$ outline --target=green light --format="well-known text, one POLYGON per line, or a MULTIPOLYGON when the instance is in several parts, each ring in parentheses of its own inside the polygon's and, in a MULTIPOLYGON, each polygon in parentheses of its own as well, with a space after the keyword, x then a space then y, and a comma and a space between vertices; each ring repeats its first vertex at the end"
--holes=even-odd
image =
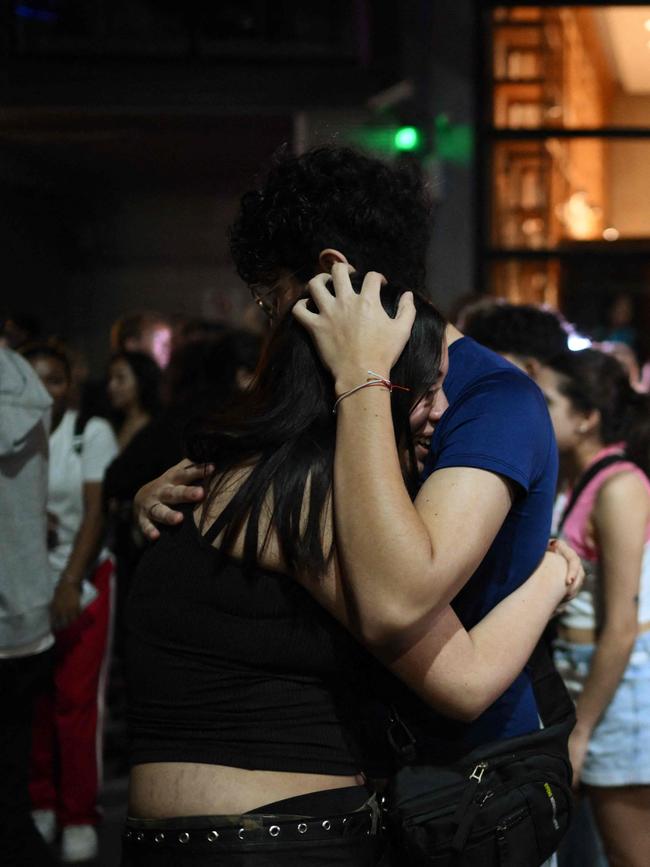
POLYGON ((401 151, 413 151, 419 147, 421 138, 420 133, 414 126, 405 126, 397 130, 394 137, 394 144, 397 149, 401 151))
POLYGON ((451 125, 447 114, 440 114, 435 119, 435 149, 436 155, 439 159, 465 166, 470 163, 473 155, 474 137, 472 128, 466 124, 451 125))

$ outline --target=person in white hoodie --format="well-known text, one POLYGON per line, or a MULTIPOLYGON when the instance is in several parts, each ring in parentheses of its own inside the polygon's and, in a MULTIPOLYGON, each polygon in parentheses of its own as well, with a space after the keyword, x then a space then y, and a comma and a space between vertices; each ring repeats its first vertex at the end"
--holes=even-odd
POLYGON ((32 822, 28 786, 33 701, 36 694, 51 675, 53 637, 50 626, 50 605, 52 597, 46 542, 46 508, 48 473, 48 445, 51 399, 30 365, 12 350, 0 346, 0 590, 0 774, 0 856, 5 867, 48 867, 57 863, 32 822))

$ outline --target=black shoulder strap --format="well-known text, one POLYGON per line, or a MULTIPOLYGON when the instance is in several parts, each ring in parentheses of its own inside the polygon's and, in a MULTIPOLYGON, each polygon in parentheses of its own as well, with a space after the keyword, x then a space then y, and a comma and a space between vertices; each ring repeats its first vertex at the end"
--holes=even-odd
POLYGON ((89 419, 88 416, 80 411, 78 411, 75 420, 73 431, 73 450, 79 455, 81 455, 83 448, 83 434, 87 423, 89 419))
POLYGON ((607 455, 590 466, 587 470, 580 478, 574 488, 570 498, 564 510, 557 528, 557 535, 560 534, 566 521, 576 504, 578 499, 589 483, 597 474, 611 465, 630 460, 622 453, 607 455))
POLYGON ((208 543, 213 544, 216 539, 226 524, 232 511, 231 504, 230 502, 224 509, 216 520, 214 521, 203 535, 203 537, 208 543))
POLYGON ((526 665, 533 689, 539 716, 545 728, 575 718, 575 706, 561 677, 554 664, 549 645, 543 635, 526 665))

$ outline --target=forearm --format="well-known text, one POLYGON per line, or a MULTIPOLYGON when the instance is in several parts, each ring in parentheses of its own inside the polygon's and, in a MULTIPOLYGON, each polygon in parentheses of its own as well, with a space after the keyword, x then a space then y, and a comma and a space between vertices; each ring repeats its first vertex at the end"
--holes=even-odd
POLYGON ((342 401, 338 425, 334 480, 334 496, 337 542, 346 571, 347 583, 359 610, 359 620, 367 641, 374 642, 408 633, 407 644, 420 637, 427 621, 454 598, 485 557, 512 505, 515 493, 510 482, 495 472, 461 465, 438 469, 424 482, 413 504, 402 479, 393 429, 387 390, 369 387, 342 401))
POLYGON ((362 390, 341 402, 339 407, 334 475, 334 495, 337 544, 344 566, 347 581, 356 601, 364 630, 373 633, 381 628, 385 612, 398 628, 448 603, 454 591, 435 580, 431 566, 434 556, 431 537, 415 508, 405 487, 398 457, 391 415, 390 394, 385 388, 373 387, 362 390))
POLYGON ((392 670, 426 701, 442 713, 468 721, 476 718, 500 696, 522 671, 533 651, 548 621, 564 596, 566 588, 562 572, 556 561, 545 561, 527 582, 501 602, 478 624, 467 633, 450 608, 434 621, 428 634, 421 642, 391 666, 392 670))
POLYGON ((103 516, 100 509, 93 510, 85 514, 74 542, 72 552, 62 573, 70 582, 80 584, 95 561, 100 549, 105 525, 103 516))
POLYGON ((576 704, 577 728, 590 733, 594 728, 616 692, 628 664, 636 635, 636 630, 627 629, 622 631, 605 627, 598 639, 587 678, 582 692, 576 704))
POLYGON ((638 595, 649 519, 650 505, 645 485, 638 476, 629 472, 623 472, 608 479, 598 491, 592 518, 600 555, 601 604, 603 626, 599 632, 589 672, 577 704, 577 729, 585 734, 591 732, 612 699, 627 666, 638 630, 638 595))

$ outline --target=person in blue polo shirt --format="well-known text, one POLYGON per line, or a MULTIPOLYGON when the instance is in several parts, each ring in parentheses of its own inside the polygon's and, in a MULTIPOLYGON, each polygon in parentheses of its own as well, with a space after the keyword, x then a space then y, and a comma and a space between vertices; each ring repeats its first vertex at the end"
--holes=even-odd
MULTIPOLYGON (((507 490, 511 503, 502 523, 479 565, 453 602, 454 609, 467 628, 474 626, 497 604, 519 586, 535 568, 548 544, 557 479, 558 457, 552 426, 542 393, 528 376, 508 361, 448 325, 449 369, 444 386, 449 406, 434 432, 422 480, 449 468, 468 468, 493 474, 507 490)), ((481 743, 528 733, 539 728, 539 714, 528 671, 524 671, 496 702, 475 721, 468 724, 450 723, 440 719, 434 729, 440 748, 440 736, 443 732, 462 752, 481 743)), ((472 521, 473 503, 467 502, 468 520, 472 521)))

